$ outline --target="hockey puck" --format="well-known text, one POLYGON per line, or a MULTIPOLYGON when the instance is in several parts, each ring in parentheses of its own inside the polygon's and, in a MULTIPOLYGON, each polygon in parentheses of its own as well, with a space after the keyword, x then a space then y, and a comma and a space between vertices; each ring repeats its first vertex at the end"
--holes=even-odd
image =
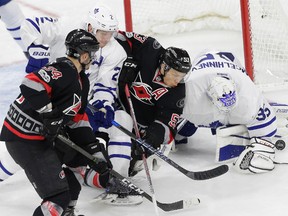
POLYGON ((277 150, 283 150, 286 146, 285 141, 281 140, 277 140, 275 144, 275 146, 277 150))

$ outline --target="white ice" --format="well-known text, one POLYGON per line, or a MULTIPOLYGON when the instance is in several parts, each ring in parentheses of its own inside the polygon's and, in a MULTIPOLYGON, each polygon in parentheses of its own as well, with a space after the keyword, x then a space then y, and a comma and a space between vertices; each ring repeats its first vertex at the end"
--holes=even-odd
MULTIPOLYGON (((156 198, 161 202, 172 202, 193 197, 199 197, 201 201, 200 205, 184 210, 167 213, 159 210, 161 215, 191 216, 189 215, 206 216, 282 216, 287 215, 288 209, 288 165, 276 165, 274 172, 258 175, 245 175, 237 173, 231 166, 229 172, 219 177, 204 181, 195 181, 188 178, 164 162, 158 172, 151 172, 153 184, 156 192, 156 198)), ((20 49, 6 31, 4 25, 0 22, 0 72, 1 76, 0 83, 0 126, 2 124, 10 103, 15 99, 19 91, 18 87, 25 73, 24 69, 26 60, 20 49)), ((192 58, 200 51, 204 49, 219 49, 223 51, 231 51, 238 55, 243 64, 242 32, 232 31, 200 30, 195 32, 168 36, 156 36, 163 46, 179 46, 187 49, 192 58)), ((40 199, 27 179, 23 171, 20 171, 5 181, 0 183, 0 216, 29 216, 40 203, 40 199)), ((208 130, 202 129, 189 140, 189 144, 178 147, 178 151, 168 156, 180 165, 187 169, 197 171, 215 167, 219 165, 215 161, 215 139, 208 130)), ((103 191, 90 188, 83 187, 77 207, 79 213, 89 216, 97 215, 102 216, 130 216, 134 215, 145 216, 155 215, 153 204, 146 200, 139 206, 127 207, 117 207, 105 205, 101 203, 90 203, 90 200, 103 191)), ((70 15, 77 17, 82 12, 96 1, 88 0, 77 1, 65 0, 52 0, 48 1, 38 0, 17 0, 26 16, 52 13, 60 17, 70 15)), ((105 1, 115 10, 121 23, 120 28, 124 29, 122 1, 118 0, 105 1)), ((143 172, 132 181, 137 185, 149 193, 149 188, 143 172)), ((287 150, 277 151, 276 158, 288 161, 288 155, 287 150)), ((5 150, 5 144, 0 141, 0 156, 5 150)), ((287 95, 273 94, 273 98, 282 98, 287 95)))

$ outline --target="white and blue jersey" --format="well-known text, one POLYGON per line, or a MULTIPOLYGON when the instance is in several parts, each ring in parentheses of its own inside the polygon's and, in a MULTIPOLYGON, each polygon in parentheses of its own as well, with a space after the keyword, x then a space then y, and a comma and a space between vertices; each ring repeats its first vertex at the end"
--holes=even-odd
POLYGON ((199 127, 203 127, 216 128, 225 125, 244 125, 247 127, 250 137, 273 137, 276 133, 276 117, 273 109, 246 73, 245 69, 241 65, 232 53, 226 52, 222 52, 212 51, 214 52, 205 53, 196 58, 192 64, 192 68, 185 81, 186 83, 186 97, 183 116, 185 118, 199 127), (211 82, 211 80, 217 76, 226 76, 231 78, 236 83, 237 103, 236 107, 228 112, 222 112, 212 103, 207 94, 207 89, 211 82))

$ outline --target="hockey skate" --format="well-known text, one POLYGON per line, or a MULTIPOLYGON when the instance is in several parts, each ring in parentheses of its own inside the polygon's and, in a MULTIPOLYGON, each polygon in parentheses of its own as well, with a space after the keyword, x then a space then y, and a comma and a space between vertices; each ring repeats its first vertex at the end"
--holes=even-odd
POLYGON ((111 205, 122 206, 138 205, 142 203, 143 201, 143 196, 138 193, 132 189, 127 186, 127 185, 117 178, 111 177, 109 181, 108 185, 106 189, 106 192, 100 195, 96 198, 93 200, 101 200, 103 203, 111 205))
POLYGON ((62 216, 85 216, 81 214, 82 215, 76 215, 75 212, 75 208, 73 207, 67 207, 65 211, 63 212, 62 216))

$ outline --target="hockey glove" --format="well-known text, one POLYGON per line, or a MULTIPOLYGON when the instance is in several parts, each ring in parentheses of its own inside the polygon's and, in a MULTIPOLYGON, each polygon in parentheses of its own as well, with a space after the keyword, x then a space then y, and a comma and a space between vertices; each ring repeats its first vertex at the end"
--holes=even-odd
POLYGON ((235 166, 236 170, 242 173, 262 173, 266 172, 271 171, 273 170, 275 166, 273 160, 275 157, 274 144, 268 141, 258 138, 252 138, 250 141, 250 146, 249 144, 246 148, 240 155, 233 165, 235 166))
POLYGON ((120 87, 120 86, 124 88, 124 87, 127 83, 129 87, 133 81, 134 81, 136 76, 139 71, 137 63, 133 58, 132 56, 128 56, 126 60, 124 61, 120 74, 118 82, 119 84, 119 89, 120 87))
POLYGON ((156 123, 158 122, 153 122, 146 130, 146 132, 143 137, 143 138, 148 144, 152 145, 156 149, 160 147, 160 145, 164 142, 165 130, 165 129, 162 124, 156 123))
POLYGON ((97 112, 91 111, 88 107, 86 110, 87 116, 88 114, 90 124, 93 129, 94 132, 98 131, 98 128, 101 127, 108 128, 112 126, 112 121, 114 120, 114 116, 115 116, 114 110, 111 106, 107 105, 105 105, 105 101, 96 100, 92 105, 98 110, 97 112))
POLYGON ((98 162, 96 163, 92 163, 92 162, 89 164, 90 168, 102 175, 103 174, 110 171, 113 167, 106 150, 104 145, 97 140, 95 142, 88 145, 85 148, 87 151, 88 152, 98 159, 98 162))
POLYGON ((28 48, 29 58, 28 63, 26 67, 26 73, 29 73, 38 70, 42 67, 48 63, 50 56, 50 52, 49 47, 47 47, 43 45, 37 45, 31 44, 28 48))
POLYGON ((59 133, 63 123, 63 113, 58 110, 59 109, 55 108, 50 112, 46 112, 41 114, 40 115, 43 121, 43 125, 40 130, 40 134, 43 135, 50 144, 53 145, 55 139, 59 133))

